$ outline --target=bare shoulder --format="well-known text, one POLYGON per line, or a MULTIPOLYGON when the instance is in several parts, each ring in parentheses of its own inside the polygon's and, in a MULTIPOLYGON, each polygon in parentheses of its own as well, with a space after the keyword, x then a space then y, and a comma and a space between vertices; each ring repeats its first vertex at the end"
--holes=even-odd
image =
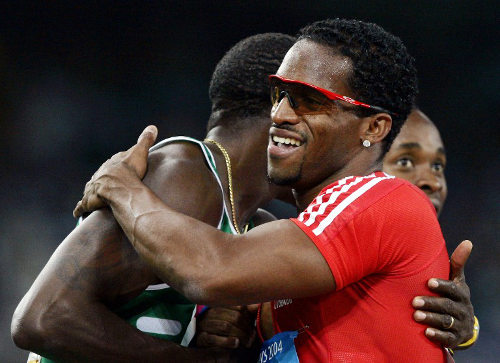
POLYGON ((199 145, 189 142, 173 142, 151 152, 148 161, 148 170, 144 181, 166 204, 180 212, 213 225, 218 223, 219 211, 222 205, 222 193, 215 177, 210 169, 199 145))

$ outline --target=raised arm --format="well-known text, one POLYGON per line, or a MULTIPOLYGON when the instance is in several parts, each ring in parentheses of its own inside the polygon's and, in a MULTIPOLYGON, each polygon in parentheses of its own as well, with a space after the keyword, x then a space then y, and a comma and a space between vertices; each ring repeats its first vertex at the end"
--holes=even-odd
MULTIPOLYGON (((15 343, 21 348, 31 350, 50 358, 63 361, 146 361, 164 361, 168 359, 173 361, 214 360, 211 352, 183 348, 170 342, 152 337, 134 328, 112 312, 111 308, 119 306, 135 296, 150 284, 159 283, 158 279, 144 263, 133 249, 108 209, 94 212, 64 240, 55 252, 17 308, 12 321, 12 333, 15 343)), ((185 147, 174 146, 184 157, 173 158, 171 162, 162 162, 162 154, 152 154, 149 171, 145 181, 160 195, 164 194, 165 183, 179 191, 163 200, 185 212, 212 224, 216 224, 220 213, 213 213, 210 209, 211 204, 220 209, 220 195, 206 193, 209 188, 217 187, 214 181, 202 174, 205 169, 204 163, 196 158, 196 153, 201 154, 200 150, 188 150, 186 155, 185 147), (207 181, 204 185, 200 180, 207 181)))
MULTIPOLYGON (((137 144, 127 152, 119 154, 104 164, 94 176, 89 188, 95 192, 95 198, 105 200, 111 207, 116 218, 136 250, 154 270, 159 277, 194 302, 212 305, 238 305, 278 299, 284 297, 298 297, 318 295, 335 289, 335 282, 328 265, 308 236, 290 220, 271 222, 258 227, 245 234, 236 236, 225 234, 206 224, 174 211, 159 199, 140 179, 132 165, 139 159, 147 163, 145 152, 154 141, 156 130, 145 130, 137 144)), ((76 209, 76 215, 87 207, 93 198, 84 198, 76 209)))

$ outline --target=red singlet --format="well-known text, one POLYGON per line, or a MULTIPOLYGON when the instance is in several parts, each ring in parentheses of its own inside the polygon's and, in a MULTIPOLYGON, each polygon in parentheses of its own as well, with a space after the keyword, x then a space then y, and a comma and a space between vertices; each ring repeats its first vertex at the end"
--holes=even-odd
POLYGON ((440 346, 429 341, 424 334, 425 326, 413 321, 411 300, 417 295, 432 295, 427 286, 427 280, 432 277, 447 279, 449 275, 449 262, 444 240, 432 205, 424 193, 410 183, 377 171, 369 176, 345 178, 323 189, 304 212, 296 219, 292 219, 313 241, 328 263, 337 285, 337 291, 313 298, 280 300, 272 302, 275 331, 302 330, 295 341, 300 362, 446 362, 445 352, 440 346))

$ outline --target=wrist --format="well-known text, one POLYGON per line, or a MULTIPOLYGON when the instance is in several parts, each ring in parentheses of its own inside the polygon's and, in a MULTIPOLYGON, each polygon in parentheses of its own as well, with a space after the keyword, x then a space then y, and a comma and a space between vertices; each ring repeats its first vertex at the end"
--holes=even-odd
POLYGON ((95 191, 96 195, 109 205, 123 197, 130 194, 130 190, 136 185, 142 182, 134 172, 126 167, 119 168, 119 173, 107 174, 102 175, 95 183, 95 191))
POLYGON ((474 316, 474 320, 473 335, 469 340, 463 343, 458 345, 455 349, 466 349, 473 345, 477 340, 478 338, 480 327, 479 322, 476 316, 474 316))

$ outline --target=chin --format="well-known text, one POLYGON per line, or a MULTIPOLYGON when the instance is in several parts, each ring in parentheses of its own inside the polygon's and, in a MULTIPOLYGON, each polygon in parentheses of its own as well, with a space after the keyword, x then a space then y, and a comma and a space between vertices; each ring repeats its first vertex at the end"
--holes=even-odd
POLYGON ((273 167, 270 165, 268 165, 268 180, 272 183, 276 185, 283 186, 291 186, 301 179, 302 172, 301 167, 297 168, 299 170, 291 170, 291 168, 281 167, 273 167))
POLYGON ((301 176, 300 172, 294 175, 280 175, 277 173, 272 173, 272 172, 268 174, 268 179, 272 184, 280 186, 291 186, 300 180, 301 176))

